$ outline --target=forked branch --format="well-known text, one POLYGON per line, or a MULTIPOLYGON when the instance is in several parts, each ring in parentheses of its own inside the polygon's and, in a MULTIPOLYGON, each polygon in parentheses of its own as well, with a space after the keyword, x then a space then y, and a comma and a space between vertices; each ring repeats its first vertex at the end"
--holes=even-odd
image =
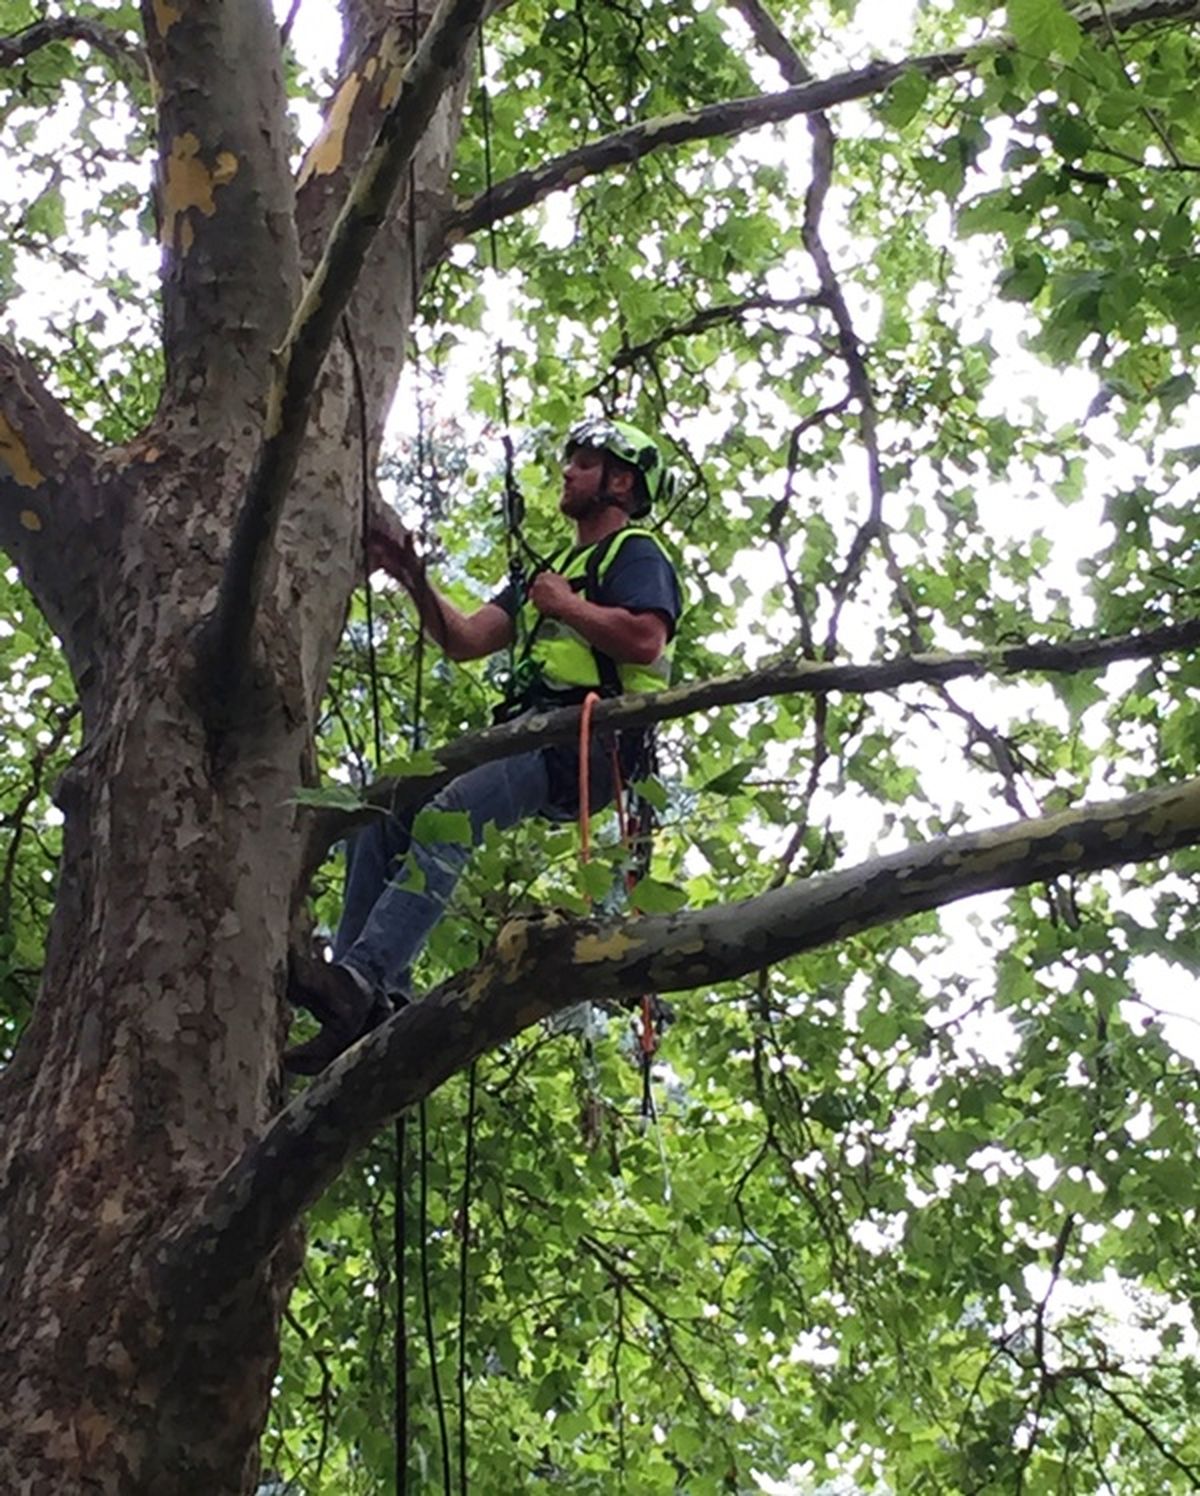
POLYGON ((468 49, 489 0, 443 0, 399 83, 396 96, 380 124, 374 144, 350 188, 326 248, 306 288, 278 356, 268 395, 264 433, 238 517, 215 608, 199 656, 213 726, 223 726, 217 701, 236 699, 249 667, 252 635, 283 502, 296 469, 316 383, 374 237, 386 220, 397 186, 412 160, 442 94, 465 65, 468 49))

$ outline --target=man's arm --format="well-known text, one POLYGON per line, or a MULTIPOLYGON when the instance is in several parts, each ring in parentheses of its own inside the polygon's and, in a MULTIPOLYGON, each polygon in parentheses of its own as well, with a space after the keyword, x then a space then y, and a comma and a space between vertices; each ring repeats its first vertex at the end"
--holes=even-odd
POLYGON ((595 649, 619 663, 651 665, 657 660, 668 642, 670 625, 663 615, 653 610, 635 610, 589 602, 580 594, 573 591, 569 582, 555 573, 541 572, 533 579, 529 591, 529 598, 543 615, 559 619, 583 638, 595 649))
POLYGON ((416 554, 412 535, 394 515, 381 504, 371 508, 368 554, 371 566, 381 568, 404 586, 416 605, 423 629, 453 661, 462 662, 480 658, 506 647, 513 639, 513 623, 506 612, 495 603, 488 603, 470 614, 463 613, 428 580, 423 562, 416 554))

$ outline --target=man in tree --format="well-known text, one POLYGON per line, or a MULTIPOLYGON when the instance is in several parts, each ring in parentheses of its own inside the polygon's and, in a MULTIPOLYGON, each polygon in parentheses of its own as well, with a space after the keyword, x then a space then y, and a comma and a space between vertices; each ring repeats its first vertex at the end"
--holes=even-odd
MULTIPOLYGON (((674 481, 655 439, 627 422, 598 419, 577 424, 566 440, 560 510, 575 526, 575 542, 532 578, 524 599, 512 583, 472 614, 464 614, 428 581, 410 534, 388 509, 374 510, 369 538, 372 560, 402 584, 414 600, 424 629, 455 662, 476 659, 517 644, 514 713, 579 703, 592 691, 608 694, 659 689, 669 682, 673 637, 682 602, 671 558, 654 534, 632 523, 670 495, 674 481)), ((464 842, 412 840, 412 820, 387 817, 360 832, 349 853, 345 901, 330 963, 293 959, 289 994, 323 1021, 318 1036, 288 1051, 284 1062, 294 1074, 316 1074, 390 1012, 391 1000, 407 991, 411 966, 443 912, 470 853, 464 842)), ((466 813, 475 846, 489 823, 503 829, 537 814, 560 820, 578 814, 578 750, 553 746, 506 758, 463 773, 433 799, 431 810, 466 813)), ((593 807, 602 808, 614 795, 611 744, 597 737, 589 756, 593 807)), ((620 747, 626 765, 638 758, 641 741, 620 747)))

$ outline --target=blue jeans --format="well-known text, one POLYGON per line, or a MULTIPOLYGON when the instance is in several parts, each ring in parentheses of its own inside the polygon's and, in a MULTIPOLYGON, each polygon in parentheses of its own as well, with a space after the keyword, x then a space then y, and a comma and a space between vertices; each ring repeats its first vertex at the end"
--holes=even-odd
MULTIPOLYGON (((408 994, 411 967, 446 908, 474 846, 480 845, 487 823, 503 830, 538 814, 561 820, 578 812, 563 793, 562 776, 548 773, 545 753, 539 749, 480 766, 456 778, 430 801, 430 810, 466 812, 470 822, 472 847, 459 842, 420 842, 410 835, 415 810, 402 817, 382 816, 358 833, 348 847, 344 905, 333 945, 333 960, 358 972, 373 989, 389 996, 408 994), (405 886, 414 867, 419 873, 412 888, 405 886)), ((607 744, 595 741, 590 755, 592 809, 601 809, 612 797, 612 776, 607 744)))

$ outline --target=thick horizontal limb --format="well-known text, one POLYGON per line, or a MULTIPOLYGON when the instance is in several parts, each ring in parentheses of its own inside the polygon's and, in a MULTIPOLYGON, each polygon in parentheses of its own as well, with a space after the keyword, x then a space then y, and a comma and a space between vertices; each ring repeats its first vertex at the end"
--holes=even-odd
POLYGON ((266 1133, 217 1182, 198 1215, 164 1251, 167 1298, 183 1316, 204 1313, 235 1289, 380 1127, 481 1055, 554 1012, 584 1000, 628 1000, 647 990, 674 992, 710 986, 909 915, 931 910, 968 896, 1154 858, 1200 841, 1200 778, 1043 818, 938 839, 843 870, 778 888, 747 900, 668 916, 598 920, 549 915, 511 921, 483 960, 396 1016, 348 1052, 281 1113, 266 1133))
POLYGON ((387 217, 390 203, 444 92, 465 66, 468 49, 488 0, 443 0, 397 86, 395 98, 381 121, 376 140, 354 180, 276 358, 269 392, 263 438, 244 495, 217 601, 201 650, 201 665, 211 701, 230 700, 246 677, 253 627, 283 503, 296 468, 317 381, 371 244, 387 217))
MULTIPOLYGON (((860 663, 786 659, 760 670, 676 686, 662 692, 623 696, 598 703, 591 718, 596 731, 640 728, 717 708, 743 704, 774 696, 876 693, 914 684, 942 684, 950 680, 1030 672, 1065 674, 1104 667, 1122 660, 1156 657, 1200 647, 1200 618, 1125 634, 1078 638, 1062 643, 1030 643, 962 654, 916 654, 878 662, 860 663)), ((535 748, 574 741, 578 733, 578 706, 537 714, 464 736, 434 752, 438 767, 430 772, 380 781, 370 789, 368 805, 397 811, 422 802, 460 773, 481 764, 535 748)), ((318 812, 310 835, 307 864, 313 870, 335 840, 376 812, 367 808, 359 811, 330 810, 318 812)))
MULTIPOLYGON (((826 111, 848 102, 881 94, 907 72, 915 71, 935 79, 972 69, 981 58, 1006 48, 1011 44, 1000 40, 892 62, 874 62, 865 67, 777 92, 711 104, 686 113, 651 119, 582 146, 511 177, 467 203, 446 221, 446 243, 453 244, 595 174, 633 163, 659 150, 706 139, 729 137, 797 117, 826 111)), ((1085 29, 1119 32, 1148 21, 1165 19, 1183 21, 1200 16, 1200 0, 1152 0, 1147 4, 1106 8, 1077 16, 1085 29)))

